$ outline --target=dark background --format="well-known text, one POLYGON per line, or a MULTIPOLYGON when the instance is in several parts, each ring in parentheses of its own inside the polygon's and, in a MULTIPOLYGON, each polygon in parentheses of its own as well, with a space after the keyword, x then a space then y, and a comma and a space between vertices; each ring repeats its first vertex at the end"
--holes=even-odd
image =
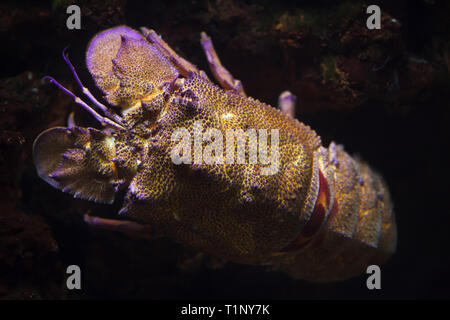
POLYGON ((128 298, 325 299, 333 298, 376 299, 425 299, 450 297, 449 218, 449 194, 448 143, 450 84, 450 5, 448 1, 381 1, 366 3, 354 1, 245 1, 229 0, 205 1, 53 1, 3 1, 0 5, 0 215, 0 299, 128 298), (382 268, 382 290, 370 291, 366 288, 366 275, 338 283, 320 284, 297 280, 279 272, 266 272, 264 268, 230 264, 216 270, 208 258, 202 258, 194 251, 169 240, 136 240, 120 234, 89 229, 81 220, 84 213, 114 218, 121 201, 112 206, 98 205, 75 199, 49 186, 37 177, 32 160, 31 149, 34 138, 44 129, 65 124, 69 112, 75 111, 77 124, 95 126, 87 114, 54 87, 40 78, 50 74, 75 92, 79 92, 61 56, 63 48, 70 44, 69 54, 83 81, 100 98, 84 65, 85 49, 90 38, 97 32, 120 24, 153 28, 180 54, 204 70, 208 68, 199 41, 200 32, 205 31, 211 36, 223 64, 243 83, 248 95, 275 106, 280 92, 288 89, 298 96, 297 117, 317 131, 325 145, 333 140, 344 145, 351 154, 358 154, 383 175, 389 185, 395 209, 398 228, 398 251, 382 268), (82 290, 74 292, 65 289, 65 268, 73 263, 79 265, 83 273, 82 290), (66 7, 74 2, 82 8, 82 30, 70 31, 66 29, 66 7), (367 4, 379 4, 382 12, 382 30, 368 30, 365 26, 367 4))

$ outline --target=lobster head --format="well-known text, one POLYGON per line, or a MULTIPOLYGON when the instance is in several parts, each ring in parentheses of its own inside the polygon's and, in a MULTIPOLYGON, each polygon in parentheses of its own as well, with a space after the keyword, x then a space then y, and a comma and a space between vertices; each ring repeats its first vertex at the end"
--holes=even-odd
MULTIPOLYGON (((137 150, 141 149, 140 137, 143 131, 136 127, 135 119, 138 112, 145 114, 143 105, 161 100, 168 86, 174 82, 178 76, 178 71, 160 49, 145 39, 141 33, 124 26, 119 26, 99 33, 89 43, 86 55, 86 64, 96 84, 104 93, 108 103, 121 109, 122 117, 114 116, 120 121, 118 127, 101 131, 93 128, 69 127, 55 127, 42 132, 35 140, 33 146, 33 156, 38 175, 53 187, 72 194, 76 197, 103 203, 112 203, 118 187, 131 180, 141 161, 137 150), (117 128, 126 134, 116 135, 117 128), (134 115, 127 117, 128 112, 134 115)), ((162 106, 158 103, 153 113, 159 113, 162 106)), ((147 114, 148 120, 155 121, 155 117, 147 114)), ((62 88, 76 99, 81 100, 58 84, 62 88)), ((89 90, 83 88, 83 93, 89 90)), ((73 68, 66 57, 68 64, 73 68)))

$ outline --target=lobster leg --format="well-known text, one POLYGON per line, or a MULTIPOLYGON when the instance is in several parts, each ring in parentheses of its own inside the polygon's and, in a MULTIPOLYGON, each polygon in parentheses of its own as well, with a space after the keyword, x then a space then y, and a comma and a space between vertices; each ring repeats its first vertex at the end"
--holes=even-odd
POLYGON ((282 110, 284 112, 289 115, 293 118, 295 117, 296 97, 297 96, 293 95, 290 91, 285 91, 280 94, 278 101, 278 108, 282 110))
POLYGON ((95 228, 105 229, 108 230, 120 232, 132 237, 149 239, 153 237, 153 233, 149 225, 140 224, 132 221, 124 220, 110 219, 92 216, 85 214, 84 217, 84 221, 89 225, 95 228))
POLYGON ((151 43, 170 61, 175 65, 182 76, 187 77, 189 72, 193 72, 200 75, 207 80, 206 74, 200 70, 194 65, 185 59, 179 56, 154 30, 145 27, 141 27, 140 29, 146 39, 151 43))
POLYGON ((228 70, 222 65, 218 56, 215 50, 212 42, 210 37, 203 31, 201 34, 201 43, 209 64, 211 71, 216 79, 225 90, 233 90, 246 98, 246 95, 242 84, 240 80, 234 78, 228 70))

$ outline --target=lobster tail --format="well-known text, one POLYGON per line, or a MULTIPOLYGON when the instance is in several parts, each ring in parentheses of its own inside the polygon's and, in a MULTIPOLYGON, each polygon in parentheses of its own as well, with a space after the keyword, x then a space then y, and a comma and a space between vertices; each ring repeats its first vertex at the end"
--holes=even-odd
MULTIPOLYGON (((326 191, 333 194, 332 205, 328 207, 324 225, 310 241, 304 242, 293 251, 290 258, 285 259, 287 263, 282 268, 295 277, 313 281, 334 281, 346 279, 360 274, 366 270, 367 266, 374 264, 379 265, 395 252, 396 246, 396 227, 392 205, 386 185, 380 176, 371 170, 368 165, 349 156, 339 145, 331 156, 332 148, 326 153, 327 159, 323 157, 323 153, 317 153, 320 162, 326 164, 319 169, 320 173, 330 171, 331 165, 333 174, 322 174, 327 178, 321 181, 322 185, 319 189, 318 197, 326 191), (330 162, 329 157, 336 160, 330 162), (324 181, 327 185, 323 186, 324 181)), ((316 207, 320 205, 320 201, 316 201, 316 207)))

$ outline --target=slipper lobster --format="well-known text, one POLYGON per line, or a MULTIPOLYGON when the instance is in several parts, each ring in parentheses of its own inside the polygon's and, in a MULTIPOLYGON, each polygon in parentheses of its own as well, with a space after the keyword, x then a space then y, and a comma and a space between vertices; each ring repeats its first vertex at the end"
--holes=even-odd
POLYGON ((345 279, 362 273, 368 265, 383 263, 396 250, 396 224, 388 189, 382 178, 365 163, 348 155, 341 146, 333 142, 326 148, 313 130, 293 117, 295 104, 292 94, 285 92, 280 97, 280 110, 246 96, 243 86, 222 65, 209 37, 202 32, 201 41, 213 75, 221 86, 215 85, 203 71, 178 55, 155 31, 144 28, 139 32, 124 25, 99 32, 89 43, 86 55, 87 66, 97 86, 104 92, 106 101, 120 113, 100 102, 82 84, 65 52, 64 57, 90 104, 86 103, 52 78, 48 78, 94 116, 102 126, 102 130, 77 126, 70 120, 68 126, 48 129, 37 137, 33 146, 33 156, 38 175, 52 186, 80 198, 102 203, 113 203, 118 190, 127 189, 119 220, 105 219, 86 216, 85 221, 95 226, 108 226, 114 229, 132 233, 141 233, 150 237, 165 236, 222 259, 239 263, 262 265, 287 272, 294 277, 314 281, 332 281, 345 279), (266 150, 262 146, 270 145, 270 164, 266 150), (222 144, 224 135, 228 144, 222 144))

